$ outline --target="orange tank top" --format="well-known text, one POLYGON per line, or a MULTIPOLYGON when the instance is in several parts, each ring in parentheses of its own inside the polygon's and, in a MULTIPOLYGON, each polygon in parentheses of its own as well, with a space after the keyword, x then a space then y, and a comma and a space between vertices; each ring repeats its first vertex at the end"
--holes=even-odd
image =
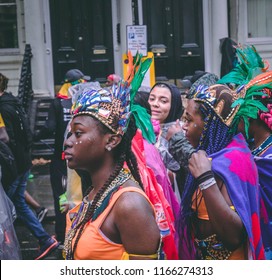
POLYGON ((206 207, 204 199, 202 195, 202 193, 200 189, 198 188, 195 192, 192 199, 192 204, 191 208, 192 208, 194 212, 197 212, 197 217, 200 219, 205 220, 209 220, 209 218, 206 207))
MULTIPOLYGON (((194 212, 198 211, 197 212, 197 217, 200 219, 205 220, 209 220, 209 218, 205 202, 200 189, 198 188, 195 192, 192 199, 192 206, 191 206, 194 212)), ((241 245, 241 246, 231 253, 230 257, 227 259, 232 260, 245 260, 247 255, 246 249, 244 245, 241 245)))
MULTIPOLYGON (((81 236, 78 243, 76 250, 74 254, 74 259, 79 260, 120 260, 125 258, 126 254, 125 249, 122 244, 118 244, 113 242, 104 235, 100 229, 104 221, 108 215, 118 199, 124 192, 136 192, 144 196, 148 201, 153 208, 152 204, 146 195, 143 191, 135 187, 126 187, 120 189, 115 193, 113 195, 108 205, 105 210, 101 213, 95 221, 87 223, 81 236)), ((66 231, 70 230, 71 224, 70 214, 76 213, 80 209, 80 204, 74 208, 69 211, 66 217, 67 222, 66 231)), ((75 237, 72 243, 74 247, 75 237)))

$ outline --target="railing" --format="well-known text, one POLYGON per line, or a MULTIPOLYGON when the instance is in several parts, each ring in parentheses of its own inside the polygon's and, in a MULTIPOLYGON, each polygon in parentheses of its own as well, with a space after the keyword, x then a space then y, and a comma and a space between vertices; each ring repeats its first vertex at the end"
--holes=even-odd
POLYGON ((25 49, 22 65, 20 78, 18 92, 18 97, 21 101, 26 112, 28 113, 29 108, 31 103, 33 99, 34 94, 32 88, 32 82, 31 63, 32 53, 30 44, 26 44, 25 49))

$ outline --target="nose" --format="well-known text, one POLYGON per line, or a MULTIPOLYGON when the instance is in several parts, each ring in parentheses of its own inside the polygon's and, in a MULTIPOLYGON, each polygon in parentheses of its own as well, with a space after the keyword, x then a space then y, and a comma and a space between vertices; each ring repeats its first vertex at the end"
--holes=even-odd
POLYGON ((155 99, 150 102, 151 108, 153 106, 154 107, 158 107, 159 106, 158 101, 159 100, 155 99))
POLYGON ((70 137, 66 138, 66 140, 64 142, 64 149, 65 151, 68 147, 69 148, 73 146, 73 142, 71 141, 71 137, 70 137))

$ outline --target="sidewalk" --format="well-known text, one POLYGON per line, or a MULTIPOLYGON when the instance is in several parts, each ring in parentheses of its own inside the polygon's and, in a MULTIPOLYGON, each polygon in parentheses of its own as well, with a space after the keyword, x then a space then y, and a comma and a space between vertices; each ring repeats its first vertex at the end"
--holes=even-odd
MULTIPOLYGON (((49 167, 49 163, 41 165, 34 165, 31 171, 31 173, 35 176, 31 179, 29 179, 27 189, 30 194, 44 207, 48 208, 48 213, 42 223, 46 231, 51 235, 55 235, 54 209, 53 196, 50 182, 49 167)), ((15 222, 15 228, 19 242, 21 247, 22 257, 23 260, 33 260, 36 256, 39 244, 37 240, 23 224, 21 221, 17 220, 15 222)), ((57 259, 62 259, 61 254, 61 248, 56 250, 50 254, 44 259, 48 259, 52 260, 57 259)))

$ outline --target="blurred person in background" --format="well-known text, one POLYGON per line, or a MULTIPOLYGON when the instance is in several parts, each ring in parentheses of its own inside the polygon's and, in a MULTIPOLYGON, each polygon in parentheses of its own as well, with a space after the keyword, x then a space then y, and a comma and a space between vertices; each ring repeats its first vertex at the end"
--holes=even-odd
POLYGON ((50 236, 44 229, 37 217, 29 207, 25 198, 25 192, 32 162, 31 157, 32 133, 29 126, 28 119, 25 113, 22 105, 17 97, 15 97, 10 93, 6 91, 8 83, 8 78, 1 73, 0 74, 0 112, 3 118, 9 138, 8 146, 9 146, 15 159, 17 172, 18 175, 8 188, 7 193, 12 202, 13 202, 18 216, 37 239, 38 239, 40 247, 35 259, 42 259, 59 246, 59 242, 55 238, 50 236))
POLYGON ((54 148, 54 153, 50 162, 50 180, 54 199, 55 221, 55 232, 57 240, 62 243, 64 243, 66 222, 66 214, 61 211, 59 203, 60 196, 64 195, 66 190, 67 168, 66 162, 63 156, 63 151, 64 135, 68 124, 71 119, 71 115, 70 111, 72 104, 72 100, 68 93, 68 90, 71 86, 89 81, 90 77, 85 75, 78 69, 71 69, 65 73, 63 84, 50 106, 46 122, 43 128, 35 133, 34 140, 38 141, 41 139, 49 138, 53 136, 55 141, 54 148))
POLYGON ((118 84, 118 83, 121 79, 121 77, 119 75, 115 74, 111 74, 107 76, 106 86, 110 87, 111 86, 114 84, 118 84))

